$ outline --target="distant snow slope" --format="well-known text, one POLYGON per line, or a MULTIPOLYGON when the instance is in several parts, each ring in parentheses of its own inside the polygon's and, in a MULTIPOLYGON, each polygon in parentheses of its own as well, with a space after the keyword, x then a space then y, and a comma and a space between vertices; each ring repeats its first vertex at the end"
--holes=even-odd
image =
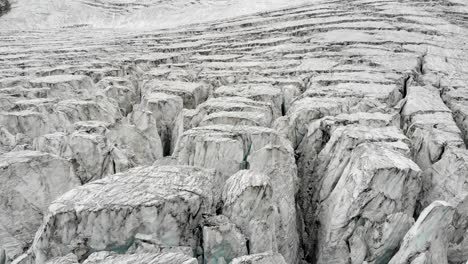
POLYGON ((12 8, 10 12, 0 18, 0 30, 13 29, 38 29, 75 26, 87 26, 99 28, 141 28, 165 28, 185 24, 202 22, 242 15, 310 2, 310 0, 11 0, 12 8))

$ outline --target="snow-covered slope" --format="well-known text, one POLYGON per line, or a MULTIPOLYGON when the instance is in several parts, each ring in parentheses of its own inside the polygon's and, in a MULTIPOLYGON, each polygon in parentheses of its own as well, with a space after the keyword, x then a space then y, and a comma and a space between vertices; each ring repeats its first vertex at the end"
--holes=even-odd
POLYGON ((242 15, 310 2, 306 0, 180 0, 11 0, 12 10, 0 19, 0 30, 11 29, 39 29, 78 26, 84 26, 100 28, 163 28, 191 23, 196 23, 242 15))

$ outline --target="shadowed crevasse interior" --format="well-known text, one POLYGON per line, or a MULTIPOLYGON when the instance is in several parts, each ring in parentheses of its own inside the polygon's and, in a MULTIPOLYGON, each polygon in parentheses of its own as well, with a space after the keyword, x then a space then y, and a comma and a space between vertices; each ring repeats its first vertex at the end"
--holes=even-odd
POLYGON ((1 0, 0 3, 0 16, 4 15, 5 14, 10 10, 11 6, 10 2, 7 0, 1 0))

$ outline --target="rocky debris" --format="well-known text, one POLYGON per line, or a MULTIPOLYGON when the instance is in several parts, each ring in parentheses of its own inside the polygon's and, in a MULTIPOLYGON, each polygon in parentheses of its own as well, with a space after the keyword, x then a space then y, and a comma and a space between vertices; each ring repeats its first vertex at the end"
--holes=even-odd
POLYGON ((203 229, 203 236, 204 263, 214 264, 219 263, 231 263, 232 259, 249 254, 248 253, 247 248, 247 241, 245 237, 236 226, 235 224, 231 223, 227 217, 223 215, 218 215, 205 219, 203 229))
POLYGON ((0 246, 5 252, 6 260, 11 261, 16 257, 23 253, 24 248, 28 248, 32 241, 35 233, 41 224, 42 218, 51 202, 60 195, 71 189, 80 185, 80 181, 75 175, 72 166, 70 162, 57 156, 45 153, 33 151, 15 151, 0 155, 0 195, 2 203, 0 203, 1 212, 0 217, 0 246))
POLYGON ((195 231, 201 219, 202 214, 214 213, 215 197, 213 193, 215 181, 213 171, 192 167, 171 167, 138 167, 123 173, 116 174, 72 190, 53 202, 50 206, 45 221, 39 230, 34 241, 33 248, 37 263, 41 263, 51 258, 74 253, 81 259, 93 252, 100 251, 113 251, 121 254, 126 252, 132 244, 137 233, 148 235, 166 246, 189 246, 196 251, 200 235, 195 231))
POLYGON ((283 264, 287 263, 281 254, 263 253, 259 254, 255 254, 241 257, 235 259, 230 263, 235 264, 283 264))
POLYGON ((418 219, 405 236, 398 251, 389 262, 390 264, 403 263, 448 263, 447 258, 447 251, 449 238, 453 230, 451 225, 454 215, 454 208, 447 203, 446 202, 436 201, 424 209, 418 219))

